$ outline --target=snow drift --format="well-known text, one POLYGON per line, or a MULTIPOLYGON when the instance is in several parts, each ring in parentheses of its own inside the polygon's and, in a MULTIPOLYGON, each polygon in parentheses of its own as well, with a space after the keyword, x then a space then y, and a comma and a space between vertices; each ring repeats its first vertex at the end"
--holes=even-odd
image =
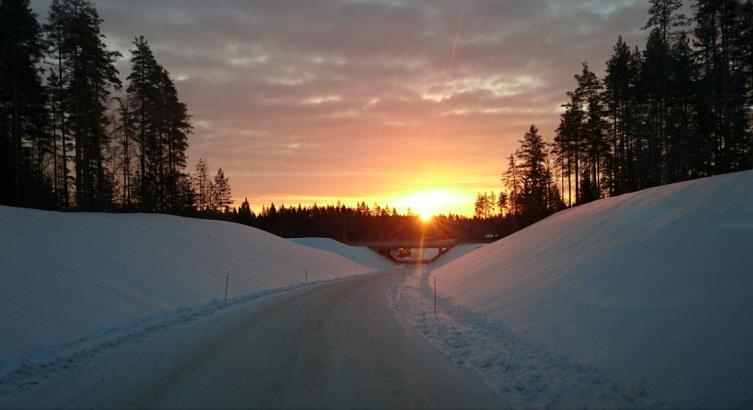
POLYGON ((351 246, 329 238, 296 238, 291 240, 301 245, 334 253, 355 262, 373 269, 374 270, 382 270, 394 266, 394 262, 363 246, 351 246))
POLYGON ((453 303, 462 308, 483 313, 555 353, 562 353, 620 380, 642 384, 674 406, 750 406, 753 400, 753 172, 744 172, 666 186, 612 198, 564 211, 513 235, 457 259, 432 272, 439 277, 439 293, 452 298, 453 303))
POLYGON ((470 244, 459 244, 451 249, 446 253, 432 263, 430 267, 433 269, 437 269, 469 253, 486 246, 486 244, 480 243, 476 244, 472 243, 470 244))
POLYGON ((299 245, 259 230, 237 224, 160 215, 71 213, 49 212, 0 206, 0 374, 24 360, 33 352, 64 343, 96 331, 126 324, 139 319, 223 299, 227 274, 231 297, 299 284, 305 281, 307 270, 309 281, 327 280, 372 270, 334 254, 299 245))

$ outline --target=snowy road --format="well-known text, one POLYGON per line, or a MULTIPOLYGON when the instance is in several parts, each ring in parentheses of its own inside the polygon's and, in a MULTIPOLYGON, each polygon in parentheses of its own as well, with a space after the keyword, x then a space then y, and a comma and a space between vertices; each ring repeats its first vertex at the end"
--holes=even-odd
POLYGON ((488 390, 480 385, 468 371, 455 365, 423 340, 414 330, 399 323, 388 305, 386 296, 389 288, 403 279, 403 271, 398 269, 290 292, 259 303, 241 307, 162 335, 156 335, 141 343, 123 346, 93 361, 80 369, 46 381, 10 406, 54 407, 203 408, 261 407, 286 408, 312 407, 323 408, 443 408, 464 408, 499 407, 488 390))

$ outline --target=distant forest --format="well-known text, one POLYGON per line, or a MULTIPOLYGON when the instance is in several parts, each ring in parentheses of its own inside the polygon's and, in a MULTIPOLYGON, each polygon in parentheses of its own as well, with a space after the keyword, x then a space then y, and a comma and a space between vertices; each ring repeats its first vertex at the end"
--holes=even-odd
POLYGON ((465 241, 491 241, 519 229, 518 225, 498 218, 485 220, 456 215, 435 215, 430 222, 425 222, 409 211, 405 214, 400 214, 393 208, 384 207, 375 204, 370 208, 365 202, 353 207, 340 204, 320 206, 277 206, 273 204, 258 213, 252 212, 246 199, 238 208, 230 208, 227 212, 208 214, 204 214, 207 218, 236 222, 252 226, 286 238, 307 237, 326 237, 353 244, 383 240, 411 240, 423 238, 445 239, 450 238, 465 241))
POLYGON ((131 70, 123 82, 114 64, 123 56, 107 48, 100 27, 102 21, 92 3, 86 0, 53 0, 46 19, 40 23, 26 0, 0 0, 0 204, 71 211, 158 212, 225 220, 254 226, 281 236, 324 236, 347 242, 416 238, 423 235, 471 240, 487 240, 504 236, 565 208, 658 185, 753 168, 753 6, 750 0, 694 0, 690 17, 683 14, 682 0, 651 0, 645 29, 649 34, 643 49, 619 39, 600 79, 586 62, 575 78, 575 89, 569 92, 553 142, 547 143, 535 125, 530 127, 520 141, 520 148, 506 159, 507 169, 502 175, 499 192, 477 194, 474 217, 441 216, 426 225, 413 215, 399 215, 395 210, 376 205, 268 206, 255 215, 247 201, 233 208, 230 184, 221 168, 212 174, 205 160, 199 160, 193 172, 186 171, 186 152, 192 128, 188 108, 181 100, 172 77, 158 61, 146 39, 135 36, 130 53, 131 70))

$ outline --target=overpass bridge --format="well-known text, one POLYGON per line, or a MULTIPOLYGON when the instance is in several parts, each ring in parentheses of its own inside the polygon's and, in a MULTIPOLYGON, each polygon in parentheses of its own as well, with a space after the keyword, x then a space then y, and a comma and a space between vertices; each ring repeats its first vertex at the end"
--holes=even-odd
POLYGON ((437 240, 433 239, 424 239, 426 240, 400 241, 382 241, 365 243, 360 245, 366 246, 376 252, 398 263, 429 264, 433 262, 458 244, 456 240, 452 239, 437 240), (415 260, 411 259, 412 253, 416 249, 420 250, 431 249, 437 249, 438 253, 427 260, 415 260), (406 256, 405 252, 409 252, 406 256))

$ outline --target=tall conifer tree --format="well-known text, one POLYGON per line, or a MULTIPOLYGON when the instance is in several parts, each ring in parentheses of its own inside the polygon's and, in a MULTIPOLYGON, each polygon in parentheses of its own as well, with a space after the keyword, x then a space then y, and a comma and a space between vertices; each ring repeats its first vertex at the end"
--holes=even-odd
POLYGON ((28 0, 0 0, 0 203, 37 206, 55 206, 44 201, 49 198, 48 189, 44 175, 44 159, 50 150, 45 129, 46 123, 45 92, 40 79, 38 66, 43 54, 41 31, 35 15, 31 10, 28 0))

